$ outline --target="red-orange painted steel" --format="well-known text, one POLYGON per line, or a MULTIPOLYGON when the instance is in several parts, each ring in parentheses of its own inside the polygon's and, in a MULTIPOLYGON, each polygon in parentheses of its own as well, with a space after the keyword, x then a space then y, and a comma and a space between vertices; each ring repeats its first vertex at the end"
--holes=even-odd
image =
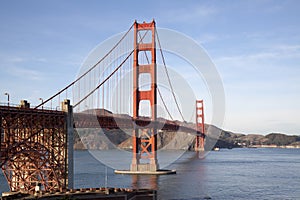
MULTIPOLYGON (((155 25, 155 20, 149 23, 134 23, 134 46, 133 75, 133 120, 137 119, 141 117, 139 112, 141 100, 146 100, 150 102, 151 117, 151 121, 155 122, 157 118, 157 113, 156 107, 157 101, 157 97, 156 68, 156 62, 155 25), (151 80, 151 86, 150 90, 144 91, 140 91, 139 79, 141 74, 150 74, 151 80), (151 64, 145 65, 140 65, 139 60, 139 53, 142 54, 143 53, 148 54, 145 52, 151 53, 151 64), (151 42, 144 42, 140 34, 142 32, 151 33, 151 42)), ((138 166, 140 163, 140 159, 142 159, 148 163, 153 166, 157 166, 157 157, 156 153, 157 147, 157 131, 155 127, 142 130, 142 131, 137 128, 133 131, 132 137, 133 145, 133 156, 131 168, 132 171, 138 170, 138 166)))
POLYGON ((199 133, 196 137, 195 151, 196 150, 204 150, 205 138, 205 132, 204 115, 204 107, 203 100, 196 100, 196 130, 202 134, 200 136, 199 133))
POLYGON ((60 111, 42 110, 18 107, 6 107, 0 106, 0 121, 1 143, 0 158, 2 171, 7 180, 11 191, 20 191, 24 190, 30 193, 33 193, 37 182, 41 183, 43 190, 50 191, 54 191, 67 188, 67 168, 68 170, 67 155, 66 113, 60 111))

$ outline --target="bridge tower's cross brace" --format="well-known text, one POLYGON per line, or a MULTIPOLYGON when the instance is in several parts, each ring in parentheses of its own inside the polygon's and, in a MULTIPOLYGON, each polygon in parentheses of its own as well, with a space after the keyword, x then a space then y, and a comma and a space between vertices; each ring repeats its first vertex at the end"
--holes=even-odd
MULTIPOLYGON (((157 118, 157 110, 156 106, 157 102, 157 97, 156 62, 156 55, 155 32, 156 34, 155 25, 155 21, 148 23, 134 23, 134 49, 133 72, 133 118, 136 119, 140 117, 140 101, 149 101, 150 103, 151 119, 153 125, 157 118), (150 75, 151 79, 151 86, 149 90, 140 90, 139 79, 142 74, 146 74, 150 75), (149 59, 149 63, 145 64, 140 62, 139 56, 143 56, 144 55, 151 55, 151 59, 149 59), (151 33, 151 39, 147 38, 146 42, 143 41, 143 34, 149 34, 151 33)), ((141 128, 137 127, 133 130, 132 138, 133 146, 133 157, 131 167, 131 171, 158 171, 157 152, 157 130, 154 124, 154 126, 145 127, 141 128)))
POLYGON ((196 128, 197 132, 195 148, 196 151, 204 151, 205 137, 205 133, 204 116, 204 107, 203 100, 196 100, 196 128))

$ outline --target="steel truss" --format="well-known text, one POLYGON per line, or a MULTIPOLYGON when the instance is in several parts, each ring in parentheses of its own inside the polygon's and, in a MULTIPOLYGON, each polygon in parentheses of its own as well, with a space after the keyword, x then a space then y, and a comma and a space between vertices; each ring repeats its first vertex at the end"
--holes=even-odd
MULTIPOLYGON (((155 36, 156 30, 155 21, 148 23, 134 23, 134 49, 133 72, 133 119, 135 120, 140 118, 140 101, 149 101, 149 109, 151 114, 150 118, 153 123, 157 120, 157 111, 156 107, 157 101, 157 88, 156 65, 156 51, 155 36), (148 74, 151 79, 150 83, 151 85, 149 90, 140 90, 139 79, 142 74, 148 74), (149 62, 149 64, 142 63, 142 60, 143 54, 149 62), (147 41, 144 41, 144 36, 142 35, 147 35, 148 32, 149 34, 147 41)), ((158 171, 157 150, 157 127, 148 128, 144 127, 148 130, 143 130, 143 128, 136 126, 134 129, 132 137, 133 145, 133 155, 131 167, 131 171, 158 171)))
POLYGON ((1 164, 2 170, 7 180, 11 191, 25 191, 33 193, 37 183, 41 184, 41 190, 51 191, 60 190, 67 187, 68 176, 68 164, 66 124, 66 113, 61 111, 40 110, 27 108, 11 107, 0 107, 1 146, 1 164))

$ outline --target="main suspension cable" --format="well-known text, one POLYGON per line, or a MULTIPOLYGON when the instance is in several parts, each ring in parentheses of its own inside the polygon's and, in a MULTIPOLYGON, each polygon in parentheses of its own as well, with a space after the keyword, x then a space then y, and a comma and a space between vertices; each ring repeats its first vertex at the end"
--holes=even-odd
POLYGON ((95 88, 90 92, 83 98, 73 106, 74 108, 81 103, 86 99, 98 89, 108 80, 118 71, 129 58, 132 54, 134 51, 133 49, 130 53, 117 68, 108 76, 95 88))
POLYGON ((161 54, 164 67, 168 80, 169 85, 174 99, 175 103, 180 114, 183 121, 185 121, 185 120, 181 111, 179 107, 179 105, 175 95, 174 90, 172 86, 172 85, 168 71, 167 66, 166 68, 166 63, 164 58, 162 50, 161 45, 157 31, 156 32, 157 38, 159 46, 160 52, 161 54))
MULTIPOLYGON (((169 107, 167 107, 165 102, 160 91, 158 86, 157 85, 157 90, 159 95, 166 110, 171 120, 173 120, 172 114, 171 116, 169 109, 167 108, 169 107)), ((148 64, 150 64, 150 61, 146 52, 145 50, 144 53, 148 64)), ((148 29, 142 38, 139 32, 140 42, 144 41, 143 40, 143 39, 148 31, 148 29)))
POLYGON ((107 52, 105 56, 103 57, 95 64, 88 70, 83 74, 71 83, 61 90, 54 95, 52 96, 48 99, 44 101, 34 108, 35 109, 36 109, 45 104, 52 99, 59 95, 73 85, 80 80, 87 74, 91 71, 97 66, 116 48, 123 40, 128 34, 131 30, 133 28, 134 24, 132 24, 132 25, 129 29, 116 44, 115 44, 111 50, 107 52))

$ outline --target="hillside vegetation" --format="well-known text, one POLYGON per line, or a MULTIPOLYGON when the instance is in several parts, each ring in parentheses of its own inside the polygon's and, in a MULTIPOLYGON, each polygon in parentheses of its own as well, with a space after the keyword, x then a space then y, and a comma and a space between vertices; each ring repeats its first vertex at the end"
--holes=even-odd
MULTIPOLYGON (((300 137, 287 135, 280 133, 271 133, 265 136, 258 134, 247 134, 234 133, 220 129, 211 125, 206 125, 205 129, 207 133, 205 149, 212 149, 213 147, 226 148, 253 147, 294 147, 300 148, 300 137)), ((97 149, 99 150, 119 148, 124 149, 132 149, 131 130, 124 130, 126 131, 118 130, 94 129, 76 129, 74 140, 74 149, 97 149)), ((158 133, 158 137, 157 141, 158 149, 186 149, 193 150, 196 136, 192 134, 181 132, 168 132, 164 131, 158 133)))

